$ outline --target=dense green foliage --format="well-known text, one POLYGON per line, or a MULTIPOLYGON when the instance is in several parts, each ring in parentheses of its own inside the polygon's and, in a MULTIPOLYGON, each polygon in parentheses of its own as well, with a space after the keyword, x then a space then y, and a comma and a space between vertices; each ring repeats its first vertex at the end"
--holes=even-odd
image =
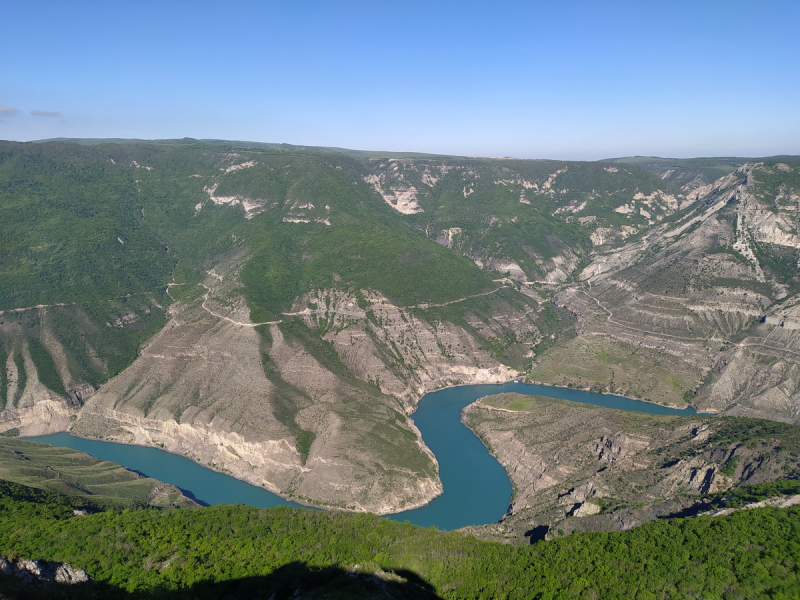
POLYGON ((247 151, 190 141, 150 144, 131 142, 86 145, 58 142, 35 144, 0 142, 0 299, 5 327, 0 329, 0 349, 13 356, 20 373, 20 394, 27 380, 20 350, 27 344, 42 383, 62 396, 72 391, 64 385, 75 382, 97 386, 130 365, 143 342, 165 324, 164 307, 171 302, 164 289, 171 281, 185 285, 171 289, 179 296, 195 292, 216 257, 237 248, 248 257, 240 275, 253 320, 279 319, 301 293, 319 288, 376 289, 402 305, 445 301, 493 289, 491 278, 466 259, 423 237, 380 199, 364 181, 364 161, 337 153, 290 152, 266 144, 247 151), (245 220, 241 206, 217 206, 209 195, 254 199, 264 210, 245 220), (298 206, 316 206, 311 222, 290 222, 298 206), (66 351, 66 356, 53 358, 54 347, 45 343, 44 330, 66 351), (228 166, 244 163, 254 166, 226 172, 228 166), (65 360, 69 376, 58 370, 65 360))
MULTIPOLYGON (((701 598, 795 597, 800 591, 800 508, 744 510, 727 517, 658 521, 625 532, 578 534, 524 548, 480 541, 467 535, 420 528, 369 515, 287 509, 260 509, 224 505, 196 510, 129 510, 74 517, 69 506, 59 499, 6 486, 0 488, 0 554, 70 563, 84 569, 97 580, 123 591, 182 597, 214 598, 233 593, 233 597, 288 597, 298 590, 300 597, 310 597, 315 574, 330 568, 374 574, 393 582, 413 582, 418 596, 432 592, 443 598, 701 598)), ((330 594, 348 578, 321 580, 330 594)))
POLYGON ((255 318, 273 316, 288 309, 296 296, 314 288, 377 289, 402 306, 423 302, 439 302, 492 289, 489 278, 467 260, 450 252, 411 229, 395 211, 376 199, 363 181, 364 167, 356 160, 309 155, 289 156, 285 155, 258 155, 259 165, 226 176, 216 193, 222 195, 237 193, 285 206, 314 206, 311 214, 330 223, 287 223, 282 220, 284 213, 267 211, 252 220, 252 226, 245 234, 253 256, 241 274, 255 318))
POLYGON ((27 382, 27 371, 25 367, 24 360, 21 354, 14 354, 14 361, 17 372, 17 391, 15 395, 14 401, 18 400, 22 393, 27 382))
POLYGON ((83 152, 75 152, 76 147, 68 144, 31 145, 4 144, 0 152, 0 249, 0 270, 5 284, 0 292, 0 305, 15 307, 116 297, 158 287, 171 271, 172 258, 141 216, 142 203, 129 169, 100 160, 96 148, 85 148, 83 152))
POLYGON ((63 395, 67 394, 62 381, 56 369, 53 359, 38 339, 31 337, 28 341, 30 354, 33 361, 36 366, 38 379, 47 387, 58 394, 63 395))
POLYGON ((255 253, 247 272, 252 302, 270 311, 286 310, 298 291, 331 285, 333 273, 350 286, 379 289, 402 304, 440 301, 489 289, 487 279, 469 262, 438 246, 413 229, 460 227, 473 237, 476 246, 518 261, 535 270, 534 256, 549 258, 568 248, 580 253, 590 249, 587 228, 554 212, 562 206, 583 200, 588 192, 597 199, 580 213, 612 221, 621 217, 612 209, 631 199, 627 189, 651 193, 661 179, 633 167, 624 173, 609 173, 607 164, 459 159, 418 159, 405 170, 406 182, 417 185, 426 212, 405 217, 388 207, 364 180, 375 165, 352 152, 307 151, 273 144, 209 143, 176 140, 157 143, 122 142, 88 145, 59 142, 39 144, 2 143, 0 147, 0 273, 8 284, 0 293, 0 307, 22 307, 59 302, 76 302, 153 292, 164 287, 173 274, 186 281, 202 270, 205 261, 231 247, 231 234, 245 241, 255 253), (208 201, 211 187, 216 196, 246 198, 264 203, 264 211, 248 221, 241 218, 241 207, 217 207, 208 201), (298 206, 315 205, 314 217, 326 217, 330 223, 285 223, 283 218, 298 206), (446 173, 429 194, 420 174, 430 168, 446 173), (542 185, 553 173, 560 173, 550 189, 522 187, 522 180, 542 185), (523 192, 537 199, 522 211, 519 200, 523 192), (222 172, 226 166, 256 161, 253 167, 222 172))
POLYGON ((8 357, 8 355, 4 348, 0 347, 0 411, 6 408, 8 397, 8 376, 6 368, 6 364, 8 357))
POLYGON ((793 424, 763 419, 757 419, 745 417, 724 417, 713 421, 714 432, 708 439, 705 445, 710 446, 721 445, 727 443, 742 443, 747 444, 756 441, 775 444, 779 448, 791 453, 796 457, 800 452, 800 428, 793 424))
POLYGON ((705 498, 712 510, 727 508, 738 508, 753 503, 780 496, 800 494, 800 480, 784 478, 760 484, 744 486, 724 492, 708 495, 705 498))
POLYGON ((0 501, 5 502, 11 499, 33 505, 37 504, 41 507, 42 513, 57 518, 66 518, 73 515, 74 509, 98 512, 108 508, 107 503, 97 502, 85 496, 66 494, 41 488, 32 487, 3 479, 0 479, 0 501))

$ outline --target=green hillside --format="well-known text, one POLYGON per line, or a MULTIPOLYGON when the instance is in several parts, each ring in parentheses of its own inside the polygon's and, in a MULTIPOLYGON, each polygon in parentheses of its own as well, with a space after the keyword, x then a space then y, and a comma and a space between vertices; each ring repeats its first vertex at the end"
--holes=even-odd
MULTIPOLYGON (((141 344, 165 323, 164 309, 172 301, 164 291, 171 281, 196 285, 211 259, 239 244, 251 249, 242 277, 254 321, 278 318, 300 293, 319 288, 378 289, 401 305, 444 301, 492 289, 490 279, 469 262, 417 234, 384 204, 375 202, 359 175, 360 163, 349 158, 261 149, 236 155, 236 161, 259 160, 256 167, 222 175, 218 165, 234 152, 229 148, 199 144, 149 144, 121 141, 115 144, 85 145, 63 142, 36 144, 2 143, 0 154, 0 277, 5 282, 0 291, 0 341, 11 356, 29 346, 40 380, 61 396, 87 383, 96 387, 132 363, 141 344), (245 221, 240 208, 214 205, 204 189, 218 182, 217 194, 264 198, 280 208, 245 221), (330 206, 324 215, 333 225, 283 222, 290 205, 312 203, 330 206), (49 334, 66 350, 59 373, 46 353, 34 351, 49 334)), ((3 403, 13 405, 3 390, 3 403)))
POLYGON ((195 502, 184 496, 178 488, 130 471, 115 463, 103 461, 81 452, 65 448, 52 447, 46 444, 0 437, 0 479, 34 488, 60 493, 70 497, 77 504, 84 502, 101 506, 146 506, 183 507, 196 506, 195 502))
POLYGON ((467 535, 420 528, 372 516, 281 508, 261 510, 240 506, 220 506, 195 510, 105 512, 77 517, 55 497, 32 496, 15 487, 3 487, 0 502, 0 555, 10 558, 23 557, 67 563, 87 571, 96 583, 66 590, 53 585, 30 588, 5 575, 0 581, 5 587, 28 597, 123 597, 156 598, 486 598, 702 598, 793 597, 800 593, 800 512, 799 508, 746 510, 724 517, 659 521, 626 532, 581 534, 522 548, 477 540, 467 535))

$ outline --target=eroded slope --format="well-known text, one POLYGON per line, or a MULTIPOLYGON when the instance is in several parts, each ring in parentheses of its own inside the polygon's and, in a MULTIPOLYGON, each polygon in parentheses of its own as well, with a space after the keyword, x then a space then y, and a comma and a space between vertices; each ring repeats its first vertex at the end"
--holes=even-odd
POLYGON ((737 417, 666 416, 635 413, 549 398, 510 393, 484 398, 464 409, 463 420, 483 441, 508 472, 515 490, 510 510, 500 525, 482 528, 482 533, 515 541, 525 536, 534 538, 579 530, 627 529, 656 518, 692 515, 704 510, 703 496, 800 475, 800 428, 794 425, 737 417))
POLYGON ((800 183, 797 163, 747 163, 711 184, 684 190, 698 199, 677 219, 653 229, 640 239, 617 250, 600 251, 580 273, 578 282, 557 292, 555 301, 577 315, 577 338, 539 358, 532 371, 531 379, 563 385, 603 388, 679 406, 688 401, 700 409, 794 421, 800 415, 796 310, 798 287, 798 203, 800 183))

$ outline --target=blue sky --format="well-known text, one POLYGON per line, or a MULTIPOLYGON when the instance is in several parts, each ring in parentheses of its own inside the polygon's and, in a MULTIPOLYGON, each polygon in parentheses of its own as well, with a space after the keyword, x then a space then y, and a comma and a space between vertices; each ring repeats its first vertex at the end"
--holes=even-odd
POLYGON ((0 12, 0 138, 25 141, 53 137, 218 138, 369 149, 530 158, 596 159, 625 155, 694 156, 800 154, 800 2, 727 0, 506 2, 434 1, 423 2, 335 1, 235 2, 64 1, 4 0, 0 12))

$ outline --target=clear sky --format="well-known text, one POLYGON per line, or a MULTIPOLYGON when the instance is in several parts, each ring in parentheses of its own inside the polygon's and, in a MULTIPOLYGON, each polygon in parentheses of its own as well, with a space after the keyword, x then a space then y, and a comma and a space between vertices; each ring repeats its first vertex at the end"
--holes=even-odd
POLYGON ((595 159, 626 155, 691 156, 760 156, 800 153, 800 1, 689 0, 435 1, 169 1, 4 0, 0 5, 0 138, 25 141, 52 137, 217 138, 368 149, 529 158, 595 159))

